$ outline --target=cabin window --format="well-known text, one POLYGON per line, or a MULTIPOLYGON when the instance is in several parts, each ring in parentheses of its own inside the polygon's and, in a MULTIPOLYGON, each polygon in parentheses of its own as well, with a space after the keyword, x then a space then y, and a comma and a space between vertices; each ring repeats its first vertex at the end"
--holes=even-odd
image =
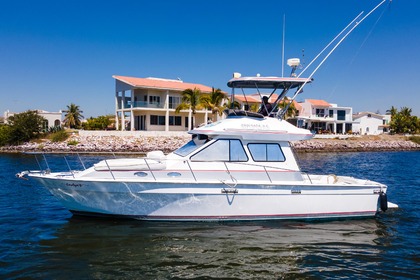
POLYGON ((220 139, 215 142, 196 154, 191 157, 191 161, 218 161, 241 162, 245 162, 249 160, 245 152, 242 144, 240 140, 232 139, 231 140, 227 139, 220 139))
POLYGON ((255 143, 253 144, 248 144, 248 148, 254 161, 259 162, 281 162, 285 161, 285 157, 279 145, 274 143, 272 144, 255 143))

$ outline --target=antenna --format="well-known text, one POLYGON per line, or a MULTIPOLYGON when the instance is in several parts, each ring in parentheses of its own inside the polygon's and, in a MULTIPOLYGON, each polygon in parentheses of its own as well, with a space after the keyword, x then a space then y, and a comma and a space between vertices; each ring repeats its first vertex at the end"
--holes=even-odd
POLYGON ((284 77, 284 57, 285 41, 285 13, 283 16, 283 30, 282 47, 282 77, 284 77))

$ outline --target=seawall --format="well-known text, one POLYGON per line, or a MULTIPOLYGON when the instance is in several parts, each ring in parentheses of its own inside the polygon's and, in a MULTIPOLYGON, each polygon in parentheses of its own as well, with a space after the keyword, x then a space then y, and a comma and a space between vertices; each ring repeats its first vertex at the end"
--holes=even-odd
MULTIPOLYGON (((155 150, 161 150, 167 153, 176 149, 191 139, 191 135, 185 132, 157 132, 123 131, 80 131, 73 133, 65 142, 52 142, 48 140, 26 143, 21 145, 0 147, 0 152, 45 152, 68 153, 78 152, 79 153, 101 153, 105 152, 128 153, 144 153, 155 150)), ((407 137, 395 135, 383 135, 379 136, 367 136, 355 137, 331 136, 327 139, 319 139, 315 138, 310 140, 293 142, 292 145, 297 152, 352 152, 375 151, 420 151, 420 145, 408 140, 407 137)))

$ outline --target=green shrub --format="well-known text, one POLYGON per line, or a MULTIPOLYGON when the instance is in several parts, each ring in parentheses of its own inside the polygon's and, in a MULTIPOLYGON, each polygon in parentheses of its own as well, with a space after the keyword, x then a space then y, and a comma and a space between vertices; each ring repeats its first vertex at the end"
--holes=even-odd
POLYGON ((72 140, 68 141, 67 145, 70 146, 75 146, 79 143, 78 142, 77 140, 72 140))
POLYGON ((0 146, 3 146, 8 144, 11 142, 12 134, 13 131, 11 127, 7 125, 0 125, 0 146))
POLYGON ((64 130, 59 130, 56 132, 54 132, 50 134, 50 138, 52 142, 60 142, 64 141, 69 137, 68 133, 64 130))
POLYGON ((409 140, 415 143, 420 144, 420 136, 412 136, 408 138, 410 139, 409 140))

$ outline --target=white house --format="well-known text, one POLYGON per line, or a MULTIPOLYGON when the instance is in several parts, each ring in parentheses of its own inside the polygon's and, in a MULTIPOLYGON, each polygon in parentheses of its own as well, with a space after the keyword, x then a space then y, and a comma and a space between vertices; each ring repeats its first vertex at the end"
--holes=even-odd
MULTIPOLYGON (((56 112, 50 112, 42 110, 34 110, 36 111, 38 115, 42 116, 45 120, 43 124, 43 130, 47 130, 52 127, 56 127, 61 126, 62 120, 62 111, 56 112)), ((8 110, 4 112, 4 123, 7 124, 8 122, 8 118, 18 113, 12 112, 11 112, 8 110)))
POLYGON ((190 83, 186 83, 180 80, 176 80, 156 78, 143 78, 120 76, 114 75, 115 82, 115 106, 116 130, 123 130, 171 131, 186 131, 191 129, 193 125, 198 125, 206 122, 212 117, 211 111, 205 110, 197 110, 194 116, 191 110, 183 110, 175 114, 175 110, 182 101, 182 92, 187 89, 192 89, 197 88, 203 93, 212 93, 212 87, 199 84, 190 83))
POLYGON ((359 112, 361 113, 354 114, 353 117, 354 122, 353 127, 353 131, 362 135, 376 135, 385 133, 389 132, 390 115, 382 115, 369 112, 359 112))
POLYGON ((340 107, 335 104, 329 103, 323 100, 305 99, 305 101, 297 103, 300 105, 299 114, 296 118, 297 127, 302 127, 318 133, 325 133, 344 134, 352 131, 352 126, 353 122, 352 115, 352 107, 340 107))

